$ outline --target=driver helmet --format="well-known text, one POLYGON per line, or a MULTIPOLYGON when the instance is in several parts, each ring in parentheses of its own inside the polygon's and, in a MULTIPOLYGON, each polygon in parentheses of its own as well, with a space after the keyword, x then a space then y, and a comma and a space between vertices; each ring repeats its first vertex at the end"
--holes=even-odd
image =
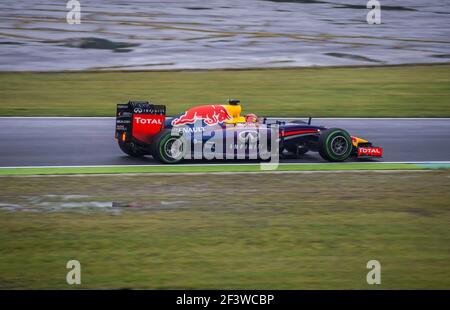
POLYGON ((245 116, 246 122, 255 123, 257 122, 257 116, 255 114, 251 113, 250 113, 246 115, 245 116))

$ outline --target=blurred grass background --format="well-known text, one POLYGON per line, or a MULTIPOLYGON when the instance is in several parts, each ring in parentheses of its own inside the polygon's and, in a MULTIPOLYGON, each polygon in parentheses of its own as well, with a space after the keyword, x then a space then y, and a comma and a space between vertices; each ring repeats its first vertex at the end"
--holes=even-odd
POLYGON ((424 172, 389 172, 290 174, 264 174, 264 182, 255 174, 227 175, 149 176, 143 175, 31 177, 2 177, 1 202, 29 206, 32 210, 0 211, 0 289, 23 288, 139 288, 162 289, 172 288, 326 289, 448 289, 450 285, 450 215, 449 170, 424 172), (77 195, 76 201, 117 201, 143 207, 116 210, 63 208, 68 195, 77 195), (82 284, 78 287, 66 285, 66 262, 72 259, 80 260, 82 270, 82 284), (366 284, 366 263, 373 259, 380 260, 382 268, 382 283, 379 287, 366 284), (59 210, 49 209, 48 203, 60 199, 59 210))
POLYGON ((156 103, 168 105, 168 115, 175 115, 194 105, 203 104, 224 104, 227 98, 241 98, 244 112, 253 112, 263 116, 364 117, 450 117, 450 65, 427 65, 419 66, 344 68, 269 69, 224 71, 220 70, 204 71, 141 72, 89 72, 67 73, 0 73, 0 116, 115 116, 115 104, 135 100, 151 100, 156 103))

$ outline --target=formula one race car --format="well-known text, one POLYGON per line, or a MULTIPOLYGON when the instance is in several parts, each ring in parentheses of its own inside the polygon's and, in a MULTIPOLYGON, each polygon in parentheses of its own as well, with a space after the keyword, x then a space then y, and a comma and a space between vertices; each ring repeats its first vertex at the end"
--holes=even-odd
POLYGON ((206 105, 196 106, 175 117, 166 117, 166 106, 139 101, 130 101, 126 104, 118 104, 116 118, 116 138, 121 151, 133 157, 139 157, 149 155, 164 163, 177 163, 185 159, 225 159, 236 159, 253 158, 266 159, 269 153, 288 154, 299 157, 309 151, 318 152, 324 160, 336 162, 344 161, 350 157, 363 158, 382 157, 382 148, 373 146, 369 141, 349 135, 344 129, 332 128, 311 125, 311 120, 290 122, 271 121, 266 118, 261 119, 252 114, 241 116, 241 108, 239 100, 229 100, 227 105, 206 105))

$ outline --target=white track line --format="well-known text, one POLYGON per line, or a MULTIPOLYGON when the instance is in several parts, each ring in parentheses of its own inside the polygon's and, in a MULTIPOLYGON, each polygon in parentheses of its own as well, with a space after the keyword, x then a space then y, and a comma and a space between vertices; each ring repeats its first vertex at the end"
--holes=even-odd
MULTIPOLYGON (((27 168, 31 169, 36 168, 112 168, 143 167, 203 167, 228 166, 259 166, 260 163, 226 163, 222 164, 187 164, 167 165, 163 164, 149 165, 92 165, 56 166, 8 166, 0 167, 0 169, 10 169, 27 168)), ((280 166, 299 165, 313 165, 354 164, 358 165, 361 164, 371 164, 375 165, 380 164, 450 164, 450 161, 405 161, 403 162, 358 162, 336 163, 279 163, 280 166)))

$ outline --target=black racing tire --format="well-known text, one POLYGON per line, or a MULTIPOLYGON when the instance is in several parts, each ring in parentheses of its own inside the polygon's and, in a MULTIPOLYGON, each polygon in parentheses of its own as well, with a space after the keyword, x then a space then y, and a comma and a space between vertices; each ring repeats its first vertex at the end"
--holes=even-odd
MULTIPOLYGON (((184 159, 184 154, 178 154, 178 156, 172 156, 171 151, 171 142, 172 144, 176 141, 182 141, 180 136, 172 135, 171 129, 167 129, 162 131, 155 136, 152 145, 152 149, 151 147, 153 157, 159 161, 166 164, 176 164, 180 162, 184 159)), ((181 151, 182 153, 182 148, 181 151)))
POLYGON ((336 128, 333 128, 322 131, 319 140, 319 155, 326 160, 334 162, 339 162, 344 161, 349 158, 353 151, 352 140, 348 132, 342 129, 336 128))
POLYGON ((119 139, 118 142, 119 148, 126 154, 132 157, 139 158, 139 157, 143 157, 145 154, 143 151, 138 148, 134 142, 130 141, 128 141, 124 142, 119 139))

